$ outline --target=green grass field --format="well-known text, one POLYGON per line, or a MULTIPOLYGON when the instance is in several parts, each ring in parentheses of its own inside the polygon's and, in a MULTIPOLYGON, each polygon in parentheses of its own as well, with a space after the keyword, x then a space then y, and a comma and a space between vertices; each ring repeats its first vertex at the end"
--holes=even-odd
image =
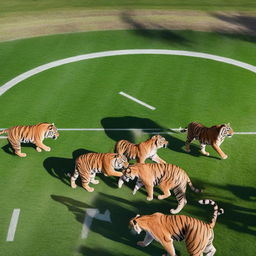
MULTIPOLYGON (((135 196, 131 195, 134 183, 125 184, 121 189, 117 189, 117 179, 98 175, 101 184, 93 186, 96 192, 88 193, 80 185, 75 191, 70 187, 68 173, 74 169, 74 158, 89 151, 98 152, 113 152, 115 143, 120 139, 128 139, 136 143, 143 141, 153 135, 142 130, 147 128, 160 129, 185 127, 191 121, 201 122, 208 126, 221 123, 229 122, 236 132, 255 132, 256 122, 255 116, 256 102, 255 73, 235 66, 211 60, 187 57, 160 55, 125 55, 86 60, 64 65, 45 71, 23 81, 4 93, 0 98, 2 108, 0 122, 2 128, 22 124, 34 124, 40 122, 54 122, 58 128, 104 128, 104 131, 60 131, 60 137, 55 141, 48 139, 43 142, 53 149, 49 152, 37 153, 32 146, 24 145, 22 149, 28 156, 23 159, 10 153, 6 139, 0 139, 1 178, 0 183, 1 190, 0 197, 0 255, 11 256, 59 256, 71 256, 160 255, 165 252, 159 243, 154 242, 146 248, 137 247, 135 243, 145 235, 133 236, 128 229, 128 220, 138 214, 149 214, 159 211, 167 214, 177 203, 173 196, 160 202, 156 197, 160 192, 156 187, 153 201, 147 202, 145 190, 141 189, 135 196), (81 239, 81 232, 87 208, 97 208, 102 215, 108 209, 112 223, 94 219, 86 239, 81 239), (14 241, 7 243, 6 238, 12 213, 16 207, 21 210, 14 241), (121 90, 155 107, 154 112, 118 94, 121 90), (109 131, 108 128, 141 128, 141 131, 109 131)), ((226 212, 217 219, 214 244, 217 250, 216 255, 254 255, 254 244, 256 232, 255 204, 256 192, 255 163, 254 150, 256 146, 256 135, 235 135, 230 139, 226 139, 220 148, 229 156, 227 160, 221 160, 215 151, 208 146, 211 157, 200 156, 198 142, 193 143, 191 154, 184 153, 185 133, 162 134, 169 142, 169 148, 159 150, 159 155, 168 162, 181 166, 189 175, 195 187, 206 189, 202 194, 196 194, 187 188, 188 205, 180 212, 209 222, 213 209, 197 204, 198 199, 207 198, 215 200, 226 212)), ((0 86, 18 75, 38 66, 57 60, 88 53, 126 49, 166 49, 202 52, 230 58, 256 66, 255 38, 250 36, 184 31, 144 31, 113 31, 77 33, 33 38, 0 43, 0 86)), ((178 256, 187 255, 184 243, 174 243, 178 256)), ((146 1, 140 1, 144 9, 146 1)), ((73 1, 74 5, 79 1, 73 1)))

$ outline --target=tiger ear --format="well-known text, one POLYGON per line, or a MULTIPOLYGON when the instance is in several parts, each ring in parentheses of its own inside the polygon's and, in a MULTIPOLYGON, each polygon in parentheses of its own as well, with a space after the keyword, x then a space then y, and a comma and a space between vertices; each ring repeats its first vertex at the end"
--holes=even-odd
POLYGON ((132 222, 135 226, 137 223, 137 221, 136 220, 132 220, 132 222))
POLYGON ((136 217, 139 217, 140 215, 141 214, 137 214, 136 217))

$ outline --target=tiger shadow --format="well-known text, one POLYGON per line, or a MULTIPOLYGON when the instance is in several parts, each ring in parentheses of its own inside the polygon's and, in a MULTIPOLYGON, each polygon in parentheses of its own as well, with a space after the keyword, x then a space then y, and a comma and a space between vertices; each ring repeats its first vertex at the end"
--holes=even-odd
MULTIPOLYGON (((14 155, 16 155, 10 143, 9 142, 4 146, 3 145, 2 150, 6 153, 10 155, 16 156, 14 155)), ((36 145, 32 143, 22 143, 21 146, 21 150, 22 152, 22 148, 26 148, 26 147, 30 148, 34 148, 36 151, 36 145)))
MULTIPOLYGON (((90 153, 95 153, 92 151, 80 148, 72 152, 72 158, 53 157, 49 157, 44 160, 43 165, 49 174, 55 178, 59 179, 65 184, 69 186, 70 186, 70 174, 72 175, 75 168, 75 162, 76 158, 83 154, 90 153)), ((76 185, 81 186, 81 183, 79 178, 76 185)))
MULTIPOLYGON (((185 139, 184 141, 167 133, 180 134, 177 131, 161 126, 155 122, 150 119, 146 118, 142 118, 131 116, 124 116, 122 117, 106 117, 101 120, 101 124, 104 129, 107 136, 116 142, 120 140, 127 140, 133 143, 136 143, 136 139, 140 137, 144 134, 148 134, 150 138, 159 131, 160 134, 164 132, 163 136, 168 142, 168 148, 173 151, 188 154, 184 149, 185 143, 185 139), (112 130, 114 128, 121 129, 117 131, 116 130, 112 130), (131 130, 135 128, 137 130, 131 130)), ((200 148, 199 146, 191 144, 191 151, 189 154, 198 157, 203 155, 199 152, 200 148)))
MULTIPOLYGON (((98 209, 100 213, 104 213, 107 209, 110 213, 110 218, 111 222, 107 222, 95 219, 93 220, 93 224, 90 229, 90 230, 99 235, 108 239, 133 248, 136 246, 137 241, 144 238, 144 234, 136 235, 137 236, 132 235, 128 227, 129 221, 131 218, 135 217, 137 213, 146 213, 144 212, 152 213, 158 209, 159 211, 159 206, 155 203, 150 203, 151 207, 149 208, 147 202, 141 201, 131 201, 117 196, 105 194, 100 192, 92 204, 88 204, 71 198, 57 195, 50 195, 51 199, 55 201, 64 205, 73 215, 76 221, 82 224, 84 223, 86 208, 94 208, 98 209), (135 211, 130 209, 131 207, 126 207, 127 205, 132 207, 135 211)), ((138 246, 136 249, 145 253, 152 254, 159 254, 159 252, 163 252, 165 250, 162 248, 158 248, 160 247, 153 243, 149 247, 143 248, 138 246)), ((97 248, 90 252, 84 250, 84 247, 81 247, 81 253, 88 256, 101 255, 116 255, 114 254, 108 254, 107 249, 101 248, 102 249, 97 248)), ((168 208, 163 207, 164 212, 168 208)))

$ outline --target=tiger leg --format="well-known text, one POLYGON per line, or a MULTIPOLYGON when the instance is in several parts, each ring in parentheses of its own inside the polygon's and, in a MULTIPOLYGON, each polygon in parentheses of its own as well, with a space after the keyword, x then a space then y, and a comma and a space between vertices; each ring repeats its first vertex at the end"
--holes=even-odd
POLYGON ((96 173, 95 173, 91 175, 90 178, 90 182, 93 184, 99 184, 99 180, 97 180, 95 179, 96 173))
POLYGON ((163 195, 159 195, 158 198, 160 200, 164 199, 170 196, 171 195, 170 190, 171 189, 167 186, 166 185, 166 184, 161 183, 159 186, 160 190, 164 193, 163 195))
POLYGON ((212 230, 212 233, 206 246, 203 252, 203 254, 204 252, 206 256, 213 256, 215 254, 216 250, 216 249, 213 245, 214 234, 212 230))
POLYGON ((21 145, 20 141, 13 140, 8 138, 8 140, 12 147, 16 155, 18 155, 20 157, 26 157, 26 153, 22 153, 21 150, 21 145))
POLYGON ((169 253, 169 255, 172 256, 176 256, 175 249, 173 245, 173 239, 169 240, 171 241, 161 241, 162 244, 165 249, 168 253, 168 254, 163 254, 162 256, 167 256, 169 253))
POLYGON ((208 151, 207 153, 205 150, 206 144, 202 143, 200 144, 201 152, 202 154, 208 156, 210 155, 208 151))
POLYGON ((191 151, 190 148, 190 144, 193 140, 195 138, 191 138, 188 136, 186 141, 185 144, 185 150, 186 152, 190 152, 191 151))
POLYGON ((160 158, 157 154, 153 155, 151 158, 154 162, 159 163, 167 163, 165 161, 160 158))
POLYGON ((133 191, 133 195, 137 194, 135 193, 145 184, 142 182, 143 181, 138 178, 136 182, 136 184, 133 191))
POLYGON ((153 200, 153 185, 145 184, 145 186, 148 196, 147 197, 148 202, 149 201, 153 200))
POLYGON ((38 152, 41 152, 41 148, 42 149, 46 151, 50 151, 51 149, 51 148, 43 144, 40 140, 37 140, 35 141, 36 149, 38 152))
POLYGON ((83 174, 82 176, 80 171, 80 174, 82 182, 82 187, 89 192, 93 192, 94 190, 95 189, 89 186, 90 180, 91 177, 89 173, 91 172, 87 170, 83 170, 83 174))
POLYGON ((227 159, 228 156, 224 153, 216 143, 213 143, 212 145, 213 147, 217 152, 223 159, 227 159))
POLYGON ((186 189, 185 188, 181 188, 177 187, 175 188, 174 189, 174 193, 178 202, 178 205, 176 209, 172 209, 169 211, 173 214, 176 214, 180 212, 186 204, 187 202, 185 194, 186 189))
POLYGON ((75 169, 74 173, 73 174, 70 178, 70 183, 72 188, 76 188, 77 186, 75 182, 79 175, 79 172, 75 169))

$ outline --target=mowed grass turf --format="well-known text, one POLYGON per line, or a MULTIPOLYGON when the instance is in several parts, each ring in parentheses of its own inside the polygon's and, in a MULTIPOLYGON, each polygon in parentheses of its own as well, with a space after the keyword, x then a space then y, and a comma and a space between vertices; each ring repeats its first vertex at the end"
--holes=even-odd
MULTIPOLYGON (((183 127, 192 121, 199 121, 208 126, 219 123, 230 122, 235 131, 255 131, 256 124, 255 115, 255 73, 230 65, 214 61, 189 57, 150 55, 135 55, 108 57, 83 61, 65 65, 43 72, 20 83, 0 97, 2 109, 0 127, 8 127, 19 124, 33 124, 43 121, 54 122, 58 128, 174 128, 183 127), (155 107, 155 112, 119 95, 121 90, 155 107)), ((168 214, 171 208, 176 207, 177 203, 173 196, 162 201, 156 199, 159 190, 155 189, 155 200, 147 203, 145 190, 141 189, 134 197, 131 193, 134 184, 125 184, 122 189, 117 189, 117 179, 98 175, 101 183, 95 186, 95 192, 89 194, 79 186, 76 190, 70 188, 67 173, 73 170, 73 158, 88 151, 99 152, 112 152, 116 141, 120 139, 128 139, 136 143, 146 139, 152 134, 146 134, 141 131, 129 131, 117 132, 105 130, 100 132, 94 131, 60 131, 60 138, 55 141, 47 139, 44 143, 52 148, 51 152, 37 153, 32 147, 24 146, 23 151, 27 153, 27 158, 23 159, 8 153, 6 140, 1 140, 1 191, 0 198, 1 208, 0 217, 1 229, 0 238, 2 255, 110 255, 160 255, 164 251, 156 241, 146 248, 138 248, 135 243, 144 236, 132 236, 127 227, 129 219, 138 214, 149 214, 158 211, 168 214), (87 239, 82 240, 80 236, 86 208, 97 208, 101 213, 110 210, 112 223, 94 220, 87 239), (6 242, 6 237, 13 208, 20 208, 21 212, 14 242, 6 242)), ((255 235, 255 159, 252 155, 256 145, 256 135, 235 135, 230 139, 226 139, 221 147, 230 157, 226 160, 220 160, 216 152, 208 146, 211 157, 200 156, 198 142, 193 143, 191 154, 183 152, 186 134, 164 134, 169 143, 169 148, 159 150, 160 156, 168 162, 179 165, 186 170, 195 186, 206 190, 201 194, 195 194, 188 187, 187 191, 188 205, 180 212, 209 222, 213 208, 199 205, 197 201, 202 198, 212 198, 225 210, 225 214, 219 217, 215 229, 215 238, 214 243, 219 255, 230 255, 230 250, 236 246, 231 255, 252 255, 255 235)), ((8 42, 0 44, 1 68, 1 85, 16 76, 37 66, 56 60, 86 53, 122 49, 174 49, 204 52, 231 58, 255 65, 255 49, 252 38, 246 37, 194 32, 146 31, 141 32, 129 31, 109 31, 53 36, 8 42)), ((176 243, 177 255, 187 255, 184 243, 176 243)))

